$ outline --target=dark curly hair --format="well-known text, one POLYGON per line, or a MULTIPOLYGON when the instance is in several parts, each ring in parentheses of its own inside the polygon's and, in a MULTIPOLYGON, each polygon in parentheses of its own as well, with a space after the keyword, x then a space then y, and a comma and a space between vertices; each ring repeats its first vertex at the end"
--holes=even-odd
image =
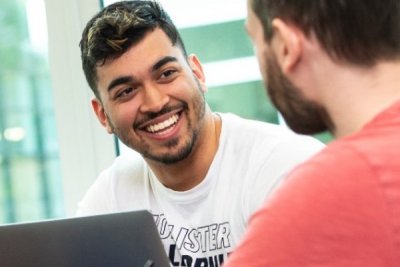
POLYGON ((96 67, 104 64, 106 60, 118 58, 132 46, 141 41, 148 32, 158 28, 162 29, 171 41, 173 45, 180 47, 186 58, 187 53, 179 33, 169 16, 163 9, 158 2, 149 0, 135 0, 133 1, 123 1, 117 2, 103 9, 88 22, 82 34, 82 38, 80 42, 82 65, 86 79, 90 87, 98 99, 100 99, 97 87, 98 80, 96 67))

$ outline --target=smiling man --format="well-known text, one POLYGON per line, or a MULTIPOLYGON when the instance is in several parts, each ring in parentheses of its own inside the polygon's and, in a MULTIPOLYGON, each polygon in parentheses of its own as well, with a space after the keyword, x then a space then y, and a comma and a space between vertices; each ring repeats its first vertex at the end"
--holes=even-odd
POLYGON ((116 134, 123 143, 137 151, 145 157, 157 176, 164 180, 163 183, 177 190, 187 190, 200 181, 205 173, 198 175, 191 175, 187 178, 178 181, 175 175, 161 173, 164 165, 178 172, 185 168, 186 163, 185 159, 193 160, 197 150, 201 149, 204 164, 208 166, 213 158, 204 152, 214 151, 217 146, 217 139, 206 140, 209 136, 218 135, 221 127, 220 118, 206 109, 203 91, 205 91, 204 76, 198 59, 194 56, 186 57, 179 46, 174 46, 164 31, 160 28, 156 28, 144 34, 142 40, 128 49, 122 56, 105 62, 102 66, 97 67, 97 88, 99 96, 92 103, 95 111, 102 124, 107 128, 108 132, 116 134))
POLYGON ((99 120, 109 133, 115 134, 122 142, 137 153, 127 153, 117 158, 111 166, 102 172, 79 205, 78 215, 84 215, 133 210, 146 209, 152 212, 167 252, 173 266, 220 266, 242 235, 249 217, 280 181, 294 166, 310 157, 324 146, 312 138, 297 135, 276 125, 242 119, 232 114, 213 113, 205 101, 204 94, 207 89, 201 64, 196 56, 187 54, 178 32, 168 16, 155 1, 124 1, 108 6, 89 21, 83 33, 81 44, 83 68, 88 82, 95 95, 92 105, 99 120))

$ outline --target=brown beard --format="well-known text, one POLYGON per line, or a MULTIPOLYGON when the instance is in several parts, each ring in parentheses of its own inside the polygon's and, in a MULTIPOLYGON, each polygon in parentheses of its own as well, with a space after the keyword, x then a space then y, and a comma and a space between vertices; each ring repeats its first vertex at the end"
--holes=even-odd
POLYGON ((278 110, 279 110, 288 126, 294 131, 301 134, 314 134, 326 131, 327 130, 334 131, 334 126, 330 117, 325 108, 317 103, 306 99, 302 94, 300 89, 293 84, 290 80, 285 77, 278 64, 274 54, 270 54, 270 56, 266 55, 266 65, 265 76, 267 80, 265 84, 268 94, 272 102, 278 110))

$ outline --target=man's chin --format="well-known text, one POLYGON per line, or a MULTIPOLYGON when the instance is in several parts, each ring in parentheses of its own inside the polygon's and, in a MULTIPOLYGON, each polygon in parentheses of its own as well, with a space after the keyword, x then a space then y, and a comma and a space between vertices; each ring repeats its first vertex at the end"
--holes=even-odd
POLYGON ((321 133, 326 131, 329 130, 327 126, 324 122, 320 120, 316 121, 308 121, 303 119, 303 120, 299 118, 291 119, 286 119, 285 117, 285 121, 289 128, 295 132, 299 134, 308 135, 312 135, 321 133))
POLYGON ((143 155, 146 159, 159 163, 161 163, 167 165, 171 165, 176 164, 182 161, 187 158, 187 156, 181 155, 173 155, 161 156, 143 155))
POLYGON ((146 153, 142 154, 143 157, 149 160, 167 165, 171 165, 176 164, 184 160, 189 157, 190 153, 191 155, 192 147, 190 146, 186 146, 180 149, 175 149, 171 147, 169 148, 169 152, 155 155, 156 154, 146 153))

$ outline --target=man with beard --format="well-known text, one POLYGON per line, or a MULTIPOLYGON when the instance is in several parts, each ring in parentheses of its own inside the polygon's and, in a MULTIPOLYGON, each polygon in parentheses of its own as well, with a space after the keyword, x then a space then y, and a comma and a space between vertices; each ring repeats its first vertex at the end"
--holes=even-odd
POLYGON ((80 204, 77 215, 84 215, 143 209, 150 210, 154 217, 169 257, 173 266, 220 266, 244 232, 250 214, 261 205, 264 199, 274 187, 294 166, 308 158, 322 148, 321 143, 312 138, 301 136, 275 125, 242 119, 232 114, 212 113, 205 101, 204 94, 206 90, 205 79, 201 64, 195 55, 187 55, 179 34, 168 16, 158 4, 152 1, 122 1, 106 7, 89 21, 82 35, 81 46, 83 68, 88 82, 95 95, 92 105, 99 120, 109 133, 113 133, 127 146, 141 155, 127 153, 117 158, 112 166, 101 173, 80 204))
POLYGON ((308 161, 295 168, 264 205, 251 219, 244 239, 224 267, 252 266, 335 266, 392 267, 400 265, 400 54, 400 2, 396 0, 365 0, 361 2, 350 0, 248 0, 247 28, 253 42, 268 93, 291 128, 300 133, 310 134, 329 129, 337 139, 308 161))

